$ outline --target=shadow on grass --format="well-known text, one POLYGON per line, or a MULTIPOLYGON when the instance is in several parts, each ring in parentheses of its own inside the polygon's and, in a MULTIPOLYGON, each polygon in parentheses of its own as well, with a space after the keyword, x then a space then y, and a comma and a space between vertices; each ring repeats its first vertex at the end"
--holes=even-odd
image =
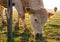
POLYGON ((49 24, 49 26, 56 28, 60 28, 60 25, 53 24, 49 24))
MULTIPOLYGON (((22 37, 20 38, 22 39, 19 38, 19 42, 29 42, 30 40, 29 41, 30 37, 30 34, 31 36, 30 32, 26 32, 20 33, 19 31, 15 31, 11 33, 13 33, 13 40, 12 41, 14 42, 15 38, 22 37)), ((4 32, 3 35, 4 33, 7 37, 8 36, 8 32, 4 32)), ((39 37, 38 39, 40 40, 37 41, 36 39, 36 42, 39 42, 41 41, 39 37)), ((31 42, 34 42, 34 40, 31 40, 31 42)), ((33 39, 33 38, 32 37, 32 39, 33 39)))
POLYGON ((1 33, 6 26, 2 25, 1 24, 0 28, 1 33))
POLYGON ((19 35, 23 38, 21 38, 21 42, 29 42, 30 34, 29 32, 24 32, 21 34, 19 35))

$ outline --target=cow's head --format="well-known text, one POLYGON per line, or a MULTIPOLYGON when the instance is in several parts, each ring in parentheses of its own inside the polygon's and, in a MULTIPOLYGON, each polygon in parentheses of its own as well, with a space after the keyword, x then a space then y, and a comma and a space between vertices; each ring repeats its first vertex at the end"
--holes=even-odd
POLYGON ((30 13, 31 17, 30 18, 32 26, 34 29, 35 33, 38 32, 38 33, 42 33, 42 32, 44 25, 47 21, 48 15, 47 11, 43 8, 40 8, 42 9, 36 10, 30 9, 30 11, 31 15, 30 13))

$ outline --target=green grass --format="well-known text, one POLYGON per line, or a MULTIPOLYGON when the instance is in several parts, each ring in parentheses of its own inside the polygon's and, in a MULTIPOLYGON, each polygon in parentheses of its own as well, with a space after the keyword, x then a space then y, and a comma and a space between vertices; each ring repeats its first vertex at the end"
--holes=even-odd
POLYGON ((50 19, 50 20, 45 26, 44 31, 45 33, 44 34, 48 42, 60 42, 60 13, 58 12, 57 12, 54 17, 50 19))
MULTIPOLYGON (((47 41, 48 42, 60 42, 60 13, 58 11, 53 18, 51 18, 49 22, 48 21, 44 27, 44 35, 43 35, 47 41)), ((12 18, 13 22, 12 20, 13 24, 12 22, 13 26, 12 24, 13 28, 12 26, 13 32, 13 36, 14 42, 18 42, 24 39, 21 38, 23 38, 33 40, 34 40, 32 36, 31 38, 29 32, 25 33, 27 32, 24 32, 24 28, 22 27, 22 23, 21 18, 19 24, 20 30, 18 31, 14 31, 14 26, 16 25, 14 25, 17 18, 17 12, 15 10, 13 13, 13 20, 12 18)), ((0 42, 7 42, 7 27, 2 25, 2 22, 0 17, 0 42)), ((30 17, 27 13, 26 16, 26 22, 29 29, 33 32, 33 30, 31 29, 33 29, 30 23, 29 18, 30 17)), ((4 13, 5 18, 6 20, 6 17, 4 13)))

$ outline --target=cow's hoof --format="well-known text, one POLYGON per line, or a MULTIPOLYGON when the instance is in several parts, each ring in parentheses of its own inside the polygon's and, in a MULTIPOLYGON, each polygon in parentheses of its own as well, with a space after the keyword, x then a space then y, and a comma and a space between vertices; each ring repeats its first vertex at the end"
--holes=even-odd
POLYGON ((6 21, 2 21, 3 26, 7 26, 8 25, 6 21))
POLYGON ((24 32, 30 32, 29 29, 25 29, 24 32))

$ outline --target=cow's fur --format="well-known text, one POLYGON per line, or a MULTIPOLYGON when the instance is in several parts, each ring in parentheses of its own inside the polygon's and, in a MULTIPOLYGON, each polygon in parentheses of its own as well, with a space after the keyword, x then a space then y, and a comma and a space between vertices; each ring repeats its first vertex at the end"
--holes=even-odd
POLYGON ((25 30, 27 27, 26 28, 25 15, 26 10, 27 11, 31 13, 30 15, 32 17, 30 18, 32 26, 34 29, 34 33, 38 33, 42 34, 43 27, 47 20, 48 13, 47 12, 44 8, 43 1, 44 0, 15 0, 13 1, 15 4, 15 6, 20 16, 20 19, 21 17, 25 30), (36 20, 36 21, 35 22, 35 20, 36 20))
MULTIPOLYGON (((14 4, 15 2, 15 8, 16 8, 18 12, 19 18, 21 18, 23 25, 24 28, 27 29, 27 26, 25 20, 25 12, 29 11, 27 12, 29 12, 31 17, 30 18, 33 29, 34 27, 34 32, 35 34, 38 33, 42 34, 43 28, 45 23, 46 23, 48 16, 48 14, 45 8, 44 9, 43 0, 12 0, 13 2, 14 4)), ((18 23, 18 19, 16 23, 17 25, 18 23)))

